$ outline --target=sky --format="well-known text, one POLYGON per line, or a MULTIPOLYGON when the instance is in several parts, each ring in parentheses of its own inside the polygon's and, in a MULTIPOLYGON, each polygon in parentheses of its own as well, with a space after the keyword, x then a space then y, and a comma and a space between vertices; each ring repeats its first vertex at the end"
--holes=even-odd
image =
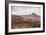
POLYGON ((41 9, 40 7, 36 7, 26 6, 11 6, 11 10, 12 14, 17 15, 28 15, 34 13, 38 15, 41 15, 41 11, 40 13, 41 9))

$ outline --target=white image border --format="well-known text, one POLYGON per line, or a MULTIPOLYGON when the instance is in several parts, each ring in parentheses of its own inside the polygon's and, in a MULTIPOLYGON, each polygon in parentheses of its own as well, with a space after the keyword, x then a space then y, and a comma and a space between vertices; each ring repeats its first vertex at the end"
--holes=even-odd
POLYGON ((9 12, 9 16, 8 23, 9 23, 8 28, 8 32, 19 32, 30 31, 38 31, 41 30, 39 31, 43 30, 43 5, 39 5, 31 4, 33 5, 29 4, 31 5, 25 4, 18 4, 14 3, 13 5, 13 3, 9 3, 9 10, 8 8, 9 12), (39 28, 30 28, 18 29, 11 29, 11 6, 28 6, 37 7, 41 7, 41 27, 39 28))

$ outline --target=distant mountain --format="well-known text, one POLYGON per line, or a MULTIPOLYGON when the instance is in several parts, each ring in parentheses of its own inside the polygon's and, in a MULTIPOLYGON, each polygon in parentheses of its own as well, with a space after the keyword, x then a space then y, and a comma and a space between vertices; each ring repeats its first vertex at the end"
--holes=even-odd
POLYGON ((12 20, 16 20, 17 19, 26 21, 30 20, 35 21, 40 21, 40 16, 35 14, 36 13, 33 13, 29 15, 22 15, 20 16, 16 15, 12 15, 12 20))
POLYGON ((16 20, 19 19, 17 20, 24 19, 22 17, 15 15, 11 15, 12 20, 16 20))

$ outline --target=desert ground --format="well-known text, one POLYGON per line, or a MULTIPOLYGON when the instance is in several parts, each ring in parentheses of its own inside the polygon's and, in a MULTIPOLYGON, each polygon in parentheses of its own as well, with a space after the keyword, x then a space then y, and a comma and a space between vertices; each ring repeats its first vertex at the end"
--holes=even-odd
POLYGON ((11 19, 12 19, 11 22, 11 29, 16 29, 27 28, 36 28, 40 27, 40 21, 34 20, 33 22, 33 19, 27 19, 27 20, 18 16, 12 15, 10 16, 12 16, 11 19))

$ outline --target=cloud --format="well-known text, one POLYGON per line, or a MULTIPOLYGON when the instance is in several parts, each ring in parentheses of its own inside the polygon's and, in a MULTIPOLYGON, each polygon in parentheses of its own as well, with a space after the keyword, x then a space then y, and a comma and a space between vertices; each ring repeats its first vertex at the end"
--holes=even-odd
POLYGON ((11 6, 11 8, 12 14, 21 15, 28 15, 34 13, 38 14, 36 15, 41 15, 40 9, 42 9, 40 7, 36 7, 26 6, 11 6))

